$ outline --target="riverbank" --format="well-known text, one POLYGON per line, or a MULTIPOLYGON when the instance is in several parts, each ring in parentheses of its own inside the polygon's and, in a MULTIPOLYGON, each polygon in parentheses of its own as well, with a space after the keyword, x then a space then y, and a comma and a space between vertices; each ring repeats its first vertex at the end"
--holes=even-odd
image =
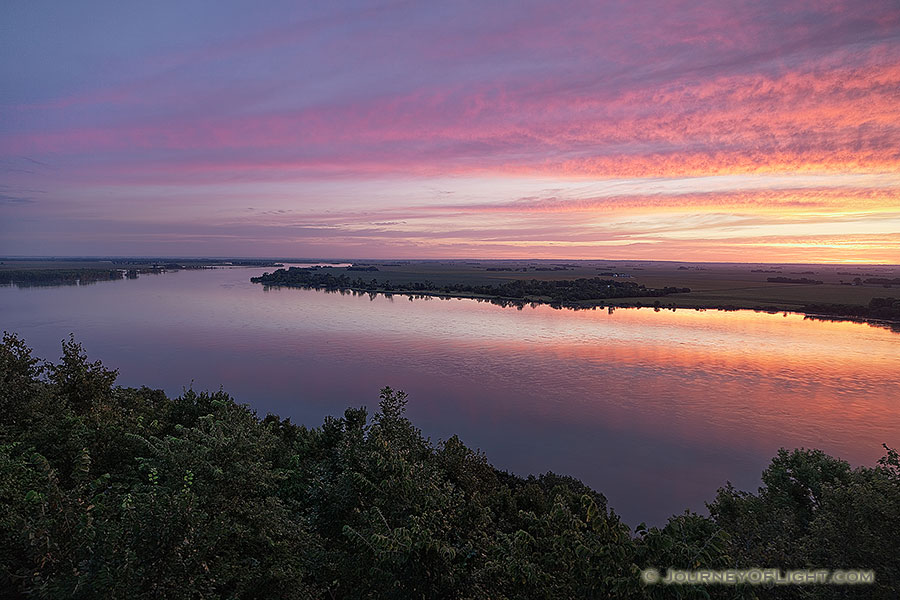
POLYGON ((406 261, 402 262, 359 262, 349 268, 281 269, 250 280, 267 286, 318 289, 354 293, 477 299, 505 306, 540 304, 569 309, 636 308, 707 310, 751 310, 770 313, 798 313, 814 318, 860 322, 895 329, 900 328, 900 302, 890 292, 896 272, 894 267, 874 266, 847 271, 848 267, 835 265, 796 265, 777 268, 758 268, 754 265, 734 264, 630 263, 616 265, 586 261, 561 263, 492 261, 406 261), (772 272, 812 276, 816 278, 772 276, 772 272))

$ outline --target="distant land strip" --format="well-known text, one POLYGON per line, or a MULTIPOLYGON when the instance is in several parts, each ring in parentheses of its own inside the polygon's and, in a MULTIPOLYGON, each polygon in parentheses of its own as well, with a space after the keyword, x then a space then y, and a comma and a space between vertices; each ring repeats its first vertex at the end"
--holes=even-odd
MULTIPOLYGON (((691 288, 673 286, 650 288, 632 281, 599 277, 558 280, 516 279, 498 284, 436 283, 429 280, 397 283, 349 276, 344 273, 336 274, 318 267, 292 267, 250 278, 251 282, 270 287, 286 287, 332 291, 347 291, 359 293, 416 295, 479 299, 505 306, 532 304, 546 304, 554 308, 634 307, 734 310, 747 309, 772 313, 783 312, 798 312, 812 318, 832 320, 864 321, 897 329, 900 324, 900 298, 874 298, 866 305, 817 303, 780 308, 771 306, 744 307, 726 303, 716 306, 702 306, 676 295, 691 293, 691 288), (642 304, 641 298, 656 298, 651 304, 642 304), (666 302, 659 301, 660 297, 666 297, 666 302)), ((351 266, 347 271, 363 271, 369 270, 351 266)))
MULTIPOLYGON (((118 281, 124 279, 137 279, 140 274, 158 274, 170 271, 206 269, 222 266, 256 267, 281 266, 281 264, 262 260, 234 260, 230 261, 194 259, 182 260, 129 259, 106 261, 89 260, 94 264, 107 262, 109 266, 73 267, 61 267, 56 265, 54 261, 38 261, 39 266, 29 266, 22 268, 8 268, 16 265, 15 260, 9 265, 7 260, 0 263, 0 285, 14 285, 21 288, 27 287, 87 285, 105 281, 118 281)), ((63 264, 69 264, 90 261, 82 259, 64 259, 63 264)))

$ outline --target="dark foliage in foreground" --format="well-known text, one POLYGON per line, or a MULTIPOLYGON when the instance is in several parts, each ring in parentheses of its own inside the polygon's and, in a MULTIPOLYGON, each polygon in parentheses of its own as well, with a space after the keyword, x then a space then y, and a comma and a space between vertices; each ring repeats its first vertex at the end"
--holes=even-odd
POLYGON ((524 479, 497 470, 455 437, 435 447, 404 417, 405 395, 385 387, 377 414, 354 408, 312 430, 269 415, 263 420, 224 393, 187 393, 170 400, 161 391, 115 387, 116 372, 88 360, 77 342, 65 342, 59 364, 41 363, 17 337, 5 334, 0 351, 0 595, 12 598, 617 598, 895 598, 900 577, 900 461, 893 450, 876 467, 855 469, 817 451, 780 452, 763 476, 765 486, 755 495, 724 487, 710 506, 712 518, 687 513, 670 519, 664 528, 630 530, 608 509, 604 497, 571 478, 549 474, 524 479), (643 586, 638 573, 642 567, 862 567, 876 570, 878 584, 854 589, 821 586, 798 588, 643 586))
POLYGON ((536 301, 558 305, 618 298, 660 297, 675 293, 689 293, 689 288, 666 287, 658 289, 648 288, 635 282, 600 278, 600 277, 550 281, 533 279, 527 280, 522 279, 505 282, 496 285, 446 284, 439 285, 429 281, 409 283, 393 283, 389 281, 364 280, 360 278, 353 279, 343 274, 337 275, 314 268, 291 267, 251 278, 252 282, 266 285, 331 290, 351 290, 361 292, 428 293, 451 295, 474 295, 505 300, 536 301))

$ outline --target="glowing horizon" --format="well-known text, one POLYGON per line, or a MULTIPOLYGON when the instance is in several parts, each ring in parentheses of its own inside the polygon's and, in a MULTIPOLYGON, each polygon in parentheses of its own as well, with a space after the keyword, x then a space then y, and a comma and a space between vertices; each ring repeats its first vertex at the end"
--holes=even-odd
POLYGON ((240 2, 125 6, 109 3, 49 7, 25 2, 4 4, 0 50, 0 255, 161 255, 411 258, 526 258, 900 264, 900 10, 888 0, 676 2, 658 6, 590 2, 436 5, 402 2, 346 2, 324 5, 269 4, 264 12, 240 2))

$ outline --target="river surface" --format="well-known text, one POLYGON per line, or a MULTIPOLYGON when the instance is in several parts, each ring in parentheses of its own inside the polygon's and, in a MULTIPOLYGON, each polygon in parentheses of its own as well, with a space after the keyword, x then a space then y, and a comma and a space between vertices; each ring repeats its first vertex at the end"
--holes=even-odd
POLYGON ((269 411, 313 427, 350 406, 377 407, 378 389, 387 385, 410 393, 409 416, 434 442, 458 434, 467 445, 483 450, 495 466, 521 474, 551 471, 575 476, 606 495, 612 508, 632 526, 641 521, 657 524, 687 508, 700 511, 726 481, 755 492, 761 472, 780 447, 815 447, 856 464, 872 465, 883 454, 881 443, 900 447, 900 334, 858 323, 811 321, 799 315, 772 315, 747 311, 557 310, 544 306, 508 309, 475 300, 346 295, 299 289, 266 289, 248 280, 266 269, 232 268, 177 272, 84 286, 0 288, 0 328, 21 334, 41 358, 58 359, 61 340, 72 331, 91 357, 119 370, 120 385, 157 387, 177 396, 186 388, 225 390, 263 415, 269 411))

